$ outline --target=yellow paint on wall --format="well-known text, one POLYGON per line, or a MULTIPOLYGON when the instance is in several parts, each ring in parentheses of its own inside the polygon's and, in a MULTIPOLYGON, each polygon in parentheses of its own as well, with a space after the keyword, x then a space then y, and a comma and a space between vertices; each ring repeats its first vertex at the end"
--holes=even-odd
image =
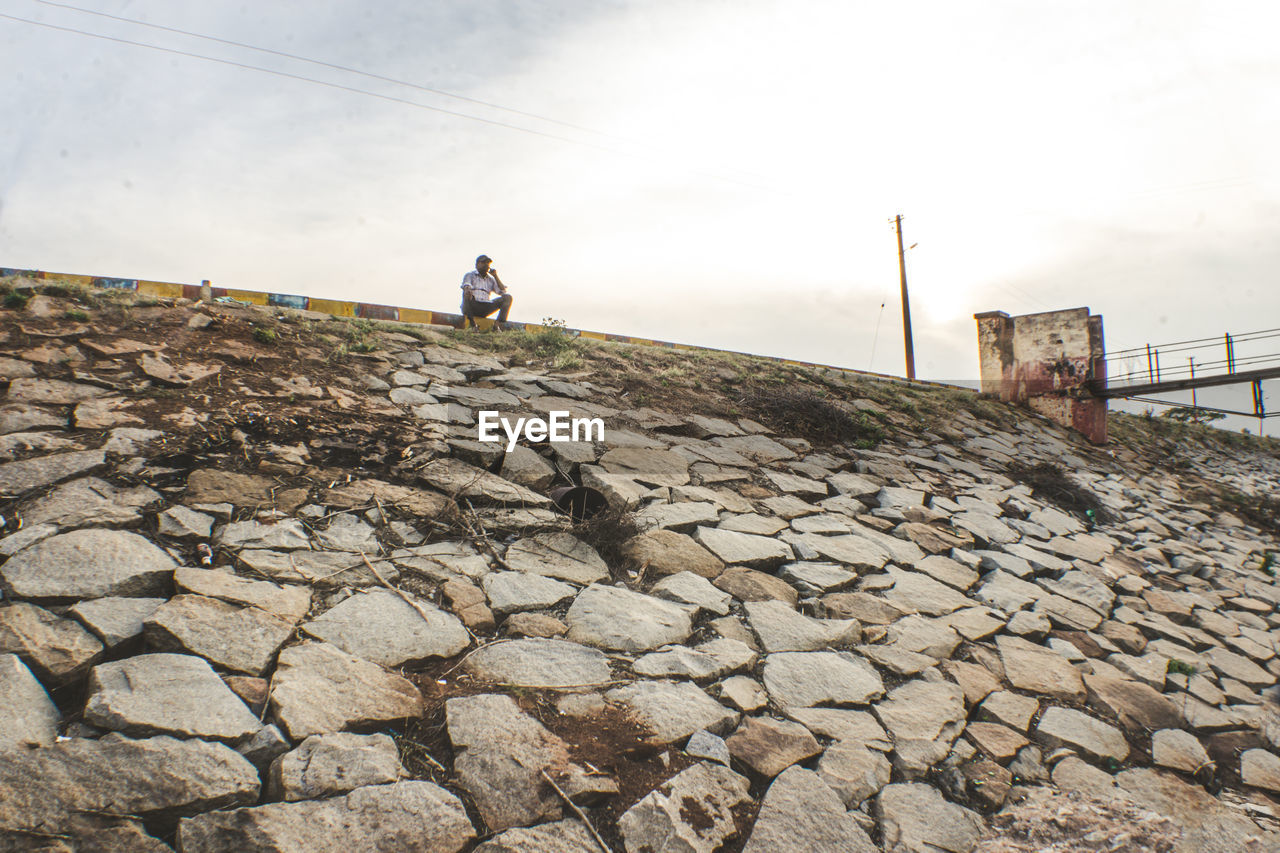
POLYGON ((137 284, 137 294, 163 298, 177 298, 183 296, 183 285, 176 283, 166 282, 144 281, 140 280, 137 284))
POLYGON ((257 305, 267 305, 268 301, 267 294, 262 292, 228 289, 225 296, 244 302, 248 302, 257 305))
POLYGON ((93 282, 94 277, 85 275, 50 274, 53 277, 64 281, 69 284, 87 287, 91 287, 93 282))
POLYGON ((408 323, 431 324, 434 322, 433 317, 434 312, 426 310, 407 308, 400 308, 398 312, 400 321, 408 323))
POLYGON ((315 311, 341 317, 356 317, 356 303, 345 301, 311 298, 309 302, 309 309, 315 311))
POLYGON ((605 341, 608 337, 603 333, 591 331, 580 331, 579 336, 583 338, 605 341))

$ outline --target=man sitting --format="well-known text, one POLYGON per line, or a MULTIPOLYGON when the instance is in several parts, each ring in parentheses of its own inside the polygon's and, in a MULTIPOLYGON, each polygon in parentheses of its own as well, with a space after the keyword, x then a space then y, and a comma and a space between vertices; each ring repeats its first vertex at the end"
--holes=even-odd
POLYGON ((496 320, 499 327, 506 322, 512 302, 512 297, 492 266, 492 260, 486 255, 481 255, 476 259, 475 270, 466 274, 461 285, 463 296, 461 309, 464 319, 464 329, 468 326, 479 327, 475 322, 475 317, 487 317, 495 311, 499 312, 496 320))

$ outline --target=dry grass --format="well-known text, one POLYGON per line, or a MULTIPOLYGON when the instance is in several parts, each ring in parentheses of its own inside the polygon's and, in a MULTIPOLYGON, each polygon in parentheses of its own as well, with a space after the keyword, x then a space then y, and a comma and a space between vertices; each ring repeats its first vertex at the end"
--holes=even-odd
POLYGON ((608 566, 614 580, 625 580, 628 572, 634 569, 622 552, 622 546, 628 540, 642 532, 631 512, 618 507, 609 507, 595 515, 574 524, 572 531, 575 536, 596 550, 608 566))
POLYGON ((1094 523, 1104 523, 1112 520, 1111 514, 1104 508, 1095 494, 1073 480, 1061 469, 1054 465, 1046 463, 1030 466, 1014 463, 1009 466, 1006 472, 1011 478, 1031 487, 1034 496, 1047 501, 1072 514, 1094 523))
POLYGON ((875 418, 844 403, 829 398, 806 388, 790 386, 773 388, 758 386, 745 390, 738 401, 739 406, 748 416, 781 433, 802 437, 814 443, 840 443, 862 448, 872 448, 884 438, 884 429, 875 418))

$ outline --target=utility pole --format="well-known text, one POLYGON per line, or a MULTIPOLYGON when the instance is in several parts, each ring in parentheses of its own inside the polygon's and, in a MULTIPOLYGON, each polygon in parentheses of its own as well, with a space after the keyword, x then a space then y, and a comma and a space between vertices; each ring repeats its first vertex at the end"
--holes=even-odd
POLYGON ((899 213, 894 220, 897 236, 900 271, 901 297, 903 318, 906 373, 908 379, 915 379, 915 371, 912 330, 910 316, 907 282, 905 266, 905 253, 902 232, 902 217, 899 213))

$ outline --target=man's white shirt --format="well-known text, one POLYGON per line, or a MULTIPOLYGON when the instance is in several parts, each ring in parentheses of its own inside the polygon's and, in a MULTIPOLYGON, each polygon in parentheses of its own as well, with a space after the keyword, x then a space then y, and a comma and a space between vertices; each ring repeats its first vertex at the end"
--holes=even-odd
POLYGON ((492 294, 498 290, 497 281, 490 275, 482 275, 477 271, 470 271, 464 277, 461 287, 465 289, 470 285, 472 298, 477 301, 484 302, 492 301, 492 294))

